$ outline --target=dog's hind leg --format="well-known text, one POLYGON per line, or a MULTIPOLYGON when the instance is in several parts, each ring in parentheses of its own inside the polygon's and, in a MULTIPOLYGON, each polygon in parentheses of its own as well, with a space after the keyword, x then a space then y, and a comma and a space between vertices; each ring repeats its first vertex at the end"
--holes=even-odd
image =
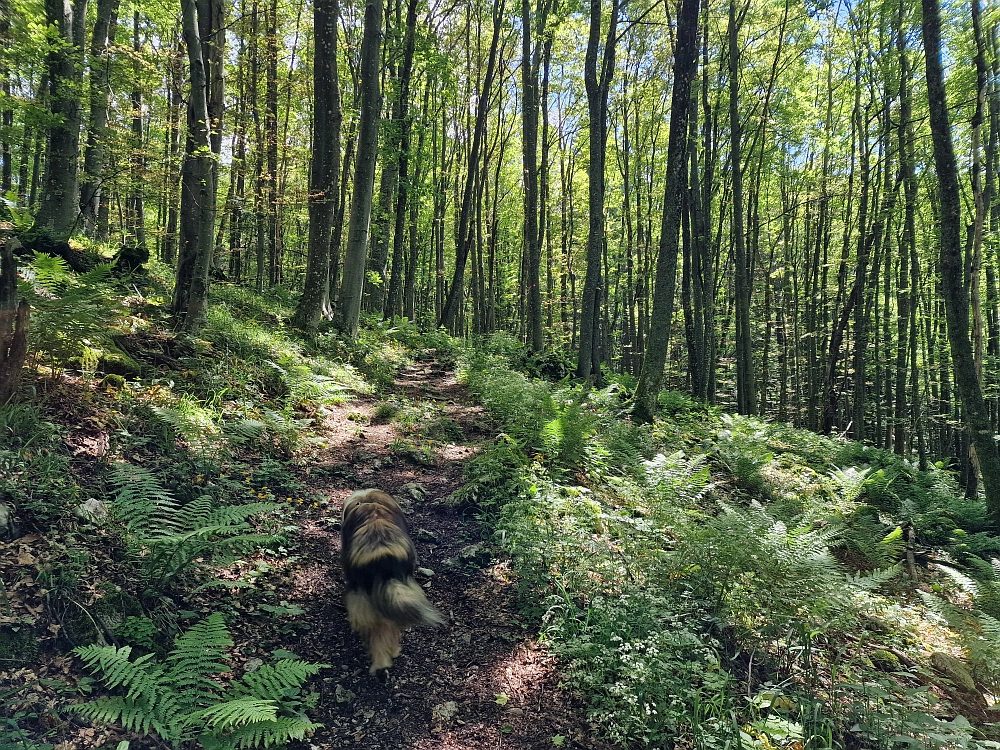
POLYGON ((399 656, 401 650, 400 643, 400 629, 393 622, 382 619, 377 628, 372 630, 368 643, 372 661, 369 674, 375 675, 379 670, 391 668, 394 657, 399 656))

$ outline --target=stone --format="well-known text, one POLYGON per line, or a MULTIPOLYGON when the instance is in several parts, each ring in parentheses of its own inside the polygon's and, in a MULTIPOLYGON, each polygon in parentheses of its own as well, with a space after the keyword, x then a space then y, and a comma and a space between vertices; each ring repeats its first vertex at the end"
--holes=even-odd
POLYGON ((492 554, 486 545, 480 542, 465 546, 461 549, 456 557, 459 562, 475 565, 484 565, 489 563, 492 558, 492 554))
POLYGON ((404 493, 410 496, 414 500, 423 500, 426 496, 427 493, 422 484, 416 482, 412 482, 403 485, 400 489, 400 493, 404 493))
POLYGON ((458 708, 455 701, 447 701, 437 705, 432 708, 432 721, 436 724, 440 724, 449 721, 456 716, 458 712, 458 708))
POLYGON ((415 572, 420 575, 429 578, 434 576, 435 572, 431 569, 422 567, 418 567, 415 572))
POLYGON ((356 694, 350 690, 345 688, 340 684, 336 684, 334 695, 336 701, 339 703, 351 703, 356 698, 356 694))
POLYGON ((438 537, 435 533, 422 528, 417 529, 414 535, 418 541, 437 541, 438 537))
POLYGON ((883 649, 875 649, 869 653, 869 659, 875 668, 883 672, 891 672, 898 671, 901 667, 901 661, 898 656, 890 651, 883 649))
POLYGON ((964 663, 957 658, 941 652, 935 652, 931 654, 930 661, 933 668, 952 683, 959 692, 975 695, 980 693, 970 672, 964 663))
POLYGON ((20 534, 20 530, 14 519, 14 507, 5 503, 0 503, 0 541, 9 541, 17 538, 20 534))
POLYGON ((105 521, 109 516, 106 504, 96 498, 90 498, 79 505, 73 512, 75 517, 82 521, 87 522, 99 523, 105 521))

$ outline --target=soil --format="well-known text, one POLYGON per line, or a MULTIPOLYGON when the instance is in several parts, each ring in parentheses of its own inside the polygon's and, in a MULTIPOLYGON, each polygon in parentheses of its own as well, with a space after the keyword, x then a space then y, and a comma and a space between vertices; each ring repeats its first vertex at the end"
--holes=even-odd
POLYGON ((449 507, 444 500, 461 484, 462 467, 489 433, 489 425, 450 372, 434 363, 417 363, 400 371, 395 390, 411 404, 425 404, 437 419, 451 420, 465 437, 459 442, 434 444, 433 457, 421 454, 418 462, 399 455, 399 426, 378 423, 375 399, 350 402, 327 415, 323 432, 327 444, 308 471, 310 488, 328 495, 330 503, 325 515, 311 518, 303 526, 300 554, 307 563, 291 579, 287 598, 305 608, 310 630, 291 647, 300 657, 333 665, 321 674, 321 699, 311 715, 325 725, 307 744, 312 750, 331 748, 481 749, 574 747, 596 750, 612 747, 598 739, 577 698, 561 687, 556 662, 520 620, 515 604, 516 588, 505 563, 493 557, 475 518, 449 507), (341 601, 342 585, 336 517, 343 502, 355 489, 374 487, 390 492, 403 504, 424 574, 419 576, 431 602, 448 618, 445 627, 410 631, 404 636, 402 653, 384 683, 368 675, 369 661, 359 638, 349 630, 341 601))

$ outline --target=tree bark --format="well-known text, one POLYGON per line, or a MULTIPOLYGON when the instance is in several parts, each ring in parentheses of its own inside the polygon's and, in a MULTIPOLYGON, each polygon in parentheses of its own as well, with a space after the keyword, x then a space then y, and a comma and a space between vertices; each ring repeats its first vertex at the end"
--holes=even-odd
POLYGON ((366 0, 364 29, 361 52, 361 98, 358 143, 341 298, 341 330, 351 338, 356 337, 359 326, 371 213, 377 151, 381 98, 379 79, 383 5, 382 0, 366 0))
POLYGON ((59 41, 47 56, 50 111, 54 121, 49 127, 45 171, 40 204, 35 220, 35 229, 49 234, 55 239, 66 240, 76 228, 79 210, 78 195, 78 157, 81 121, 80 87, 82 83, 82 62, 88 0, 45 0, 47 24, 55 27, 59 41))
POLYGON ((960 198, 957 166, 951 136, 941 59, 940 18, 937 0, 922 0, 923 16, 923 33, 931 131, 941 210, 940 223, 940 256, 941 288, 946 310, 949 340, 957 387, 960 395, 965 424, 978 456, 988 510, 995 524, 1000 524, 1000 454, 988 418, 981 388, 975 370, 975 359, 969 333, 969 296, 963 277, 962 251, 960 237, 960 198))
POLYGON ((314 97, 312 158, 309 195, 309 236, 305 288, 292 321, 294 325, 312 334, 317 330, 329 298, 329 274, 332 230, 338 195, 338 181, 340 169, 340 133, 342 118, 337 59, 339 11, 339 0, 313 0, 315 45, 313 68, 314 97))
POLYGON ((98 0, 96 21, 91 41, 89 67, 90 71, 90 110, 84 159, 84 176, 81 186, 80 204, 85 231, 91 236, 96 230, 105 157, 104 145, 108 115, 108 102, 110 90, 110 72, 111 64, 109 49, 115 38, 119 0, 98 0))
POLYGON ((737 19, 736 0, 730 0, 728 34, 729 74, 729 104, 731 149, 730 156, 732 177, 735 304, 736 328, 735 332, 737 379, 737 407, 740 414, 754 414, 756 410, 753 367, 752 340, 750 321, 751 279, 747 254, 743 212, 744 206, 742 171, 742 137, 739 107, 740 52, 738 42, 738 31, 742 21, 742 12, 737 19))
POLYGON ((588 105, 590 162, 588 168, 589 221, 586 255, 587 266, 583 292, 580 325, 580 340, 576 376, 590 383, 601 381, 601 302, 604 284, 601 265, 605 241, 605 176, 608 100, 610 82, 614 72, 618 22, 621 10, 626 0, 613 0, 608 30, 602 53, 600 49, 602 18, 602 0, 590 0, 590 21, 584 73, 588 105), (601 71, 598 75, 598 60, 601 56, 601 71))
POLYGON ((409 99, 413 68, 417 9, 417 0, 407 0, 404 42, 404 56, 399 78, 399 104, 397 110, 400 132, 399 139, 391 271, 383 317, 390 319, 402 313, 403 305, 402 299, 404 270, 404 247, 408 205, 411 188, 410 161, 412 118, 409 99))
POLYGON ((213 94, 213 76, 221 59, 222 33, 221 0, 182 0, 182 20, 184 40, 187 47, 191 83, 187 119, 187 146, 182 171, 182 190, 180 224, 180 248, 172 311, 182 319, 185 330, 194 331, 199 330, 207 311, 209 279, 214 241, 214 228, 216 208, 217 164, 211 126, 221 121, 212 118, 209 107, 210 98, 213 94), (216 46, 214 50, 206 49, 210 44, 216 46))
POLYGON ((689 119, 693 107, 691 88, 697 69, 699 0, 682 0, 678 22, 668 143, 666 175, 664 182, 664 199, 651 321, 632 414, 634 421, 651 422, 656 411, 668 346, 668 337, 674 302, 678 248, 678 236, 686 184, 689 119))
POLYGON ((539 119, 539 72, 550 0, 537 0, 536 11, 532 13, 532 0, 521 0, 522 51, 521 71, 522 83, 522 121, 523 125, 522 152, 524 195, 523 240, 525 244, 527 263, 527 313, 530 345, 533 352, 540 352, 544 346, 540 286, 541 246, 538 155, 539 119), (532 33, 537 36, 532 43, 532 33))
POLYGON ((17 258, 14 251, 20 248, 20 243, 13 235, 0 236, 0 406, 8 403, 17 390, 27 352, 27 338, 30 311, 29 304, 25 299, 18 300, 17 289, 17 258))

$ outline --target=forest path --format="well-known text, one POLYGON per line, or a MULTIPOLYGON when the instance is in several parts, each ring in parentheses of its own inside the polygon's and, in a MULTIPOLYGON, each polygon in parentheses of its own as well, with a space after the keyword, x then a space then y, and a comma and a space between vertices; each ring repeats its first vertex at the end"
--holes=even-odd
POLYGON ((308 491, 330 498, 327 509, 304 510, 299 541, 300 568, 289 577, 283 596, 305 609, 310 630, 285 646, 304 658, 333 665, 321 673, 321 699, 309 715, 326 726, 300 747, 419 750, 433 748, 486 750, 570 747, 594 749, 610 747, 595 737, 577 699, 560 687, 555 662, 521 623, 514 603, 515 585, 504 563, 491 564, 490 552, 482 545, 482 530, 473 516, 449 508, 443 501, 460 485, 463 465, 490 436, 487 421, 449 369, 435 362, 417 362, 400 370, 389 393, 379 398, 360 398, 331 409, 321 434, 327 445, 305 469, 308 491), (404 505, 421 566, 434 572, 432 576, 420 576, 431 602, 445 614, 448 623, 440 629, 413 629, 403 636, 403 652, 384 685, 368 675, 368 657, 359 638, 349 630, 342 601, 339 520, 341 504, 354 490, 371 486, 388 491, 404 505), (379 423, 380 403, 400 402, 410 425, 379 423), (417 430, 430 431, 455 442, 422 441, 417 430))

